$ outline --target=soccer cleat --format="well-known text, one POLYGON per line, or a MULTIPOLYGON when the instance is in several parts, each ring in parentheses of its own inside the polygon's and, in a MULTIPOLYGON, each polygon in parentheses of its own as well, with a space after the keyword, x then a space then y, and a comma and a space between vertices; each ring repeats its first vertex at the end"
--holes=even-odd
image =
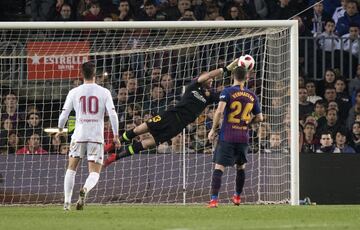
POLYGON ((82 188, 79 193, 79 198, 76 204, 76 210, 83 210, 83 208, 85 204, 85 199, 86 193, 84 189, 82 188))
POLYGON ((64 208, 63 206, 64 211, 70 211, 71 209, 71 204, 69 203, 64 203, 64 208))
POLYGON ((232 198, 232 201, 234 205, 239 206, 241 202, 241 198, 240 195, 238 195, 234 194, 232 198))
POLYGON ((218 200, 216 199, 212 199, 209 204, 208 207, 209 208, 217 208, 218 206, 218 200))
POLYGON ((105 168, 109 166, 111 164, 119 159, 117 154, 116 153, 112 153, 107 159, 106 158, 103 164, 104 169, 105 168))

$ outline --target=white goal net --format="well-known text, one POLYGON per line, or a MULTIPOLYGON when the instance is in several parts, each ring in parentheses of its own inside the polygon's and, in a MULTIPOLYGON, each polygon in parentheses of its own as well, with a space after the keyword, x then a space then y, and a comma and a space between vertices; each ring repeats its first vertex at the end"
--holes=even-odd
MULTIPOLYGON (((184 86, 204 71, 221 67, 244 54, 251 54, 256 62, 255 71, 247 86, 259 96, 265 118, 259 129, 251 132, 251 146, 248 156, 245 186, 241 199, 246 203, 297 203, 297 164, 296 157, 297 145, 290 142, 297 142, 296 135, 296 104, 290 103, 290 94, 297 96, 295 82, 290 80, 297 77, 295 59, 297 52, 296 34, 293 22, 227 22, 223 21, 210 26, 209 22, 109 23, 0 23, 0 91, 2 98, 1 111, 0 174, 0 204, 38 204, 63 202, 63 185, 69 141, 74 125, 73 113, 67 125, 69 135, 57 138, 46 128, 56 127, 60 111, 69 90, 81 83, 78 67, 87 60, 95 61, 97 72, 97 83, 109 89, 112 93, 119 117, 121 130, 132 128, 157 113, 173 106, 180 97, 184 86)), ((101 172, 99 183, 89 195, 89 203, 201 203, 209 200, 212 165, 212 152, 214 147, 206 139, 216 104, 206 109, 203 114, 180 135, 156 148, 117 162, 101 172)), ((220 196, 220 202, 227 203, 234 190, 235 169, 229 167, 224 175, 220 196)), ((87 164, 83 161, 76 175, 75 194, 87 177, 87 164)), ((230 78, 222 78, 215 82, 213 90, 218 92, 232 83, 230 78)), ((111 141, 111 132, 107 125, 104 130, 107 144, 111 141)), ((148 138, 143 134, 140 139, 148 138)))

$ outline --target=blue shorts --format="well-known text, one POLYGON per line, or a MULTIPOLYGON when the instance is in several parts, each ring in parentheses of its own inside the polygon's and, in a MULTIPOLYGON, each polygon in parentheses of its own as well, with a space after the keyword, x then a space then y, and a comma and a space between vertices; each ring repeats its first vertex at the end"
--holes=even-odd
POLYGON ((248 162, 247 161, 246 156, 249 148, 247 143, 232 143, 221 141, 219 141, 215 150, 213 158, 213 162, 220 165, 225 166, 232 166, 235 164, 241 165, 248 162))

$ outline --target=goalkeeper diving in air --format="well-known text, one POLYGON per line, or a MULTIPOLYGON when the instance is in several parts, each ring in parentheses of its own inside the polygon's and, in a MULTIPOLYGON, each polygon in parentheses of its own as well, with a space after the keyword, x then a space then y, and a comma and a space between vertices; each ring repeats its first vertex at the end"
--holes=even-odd
POLYGON ((218 95, 211 91, 212 83, 214 78, 224 75, 224 74, 229 75, 238 65, 238 58, 232 62, 232 63, 225 67, 210 71, 202 74, 191 82, 187 87, 180 101, 173 107, 155 116, 131 130, 125 131, 120 138, 121 141, 127 143, 132 143, 130 145, 126 146, 124 150, 119 153, 112 153, 104 162, 105 167, 122 158, 137 154, 143 150, 153 147, 169 140, 179 134, 189 124, 195 121, 208 105, 218 101, 218 95), (139 142, 132 139, 139 135, 143 134, 148 132, 151 134, 151 138, 148 138, 139 142))

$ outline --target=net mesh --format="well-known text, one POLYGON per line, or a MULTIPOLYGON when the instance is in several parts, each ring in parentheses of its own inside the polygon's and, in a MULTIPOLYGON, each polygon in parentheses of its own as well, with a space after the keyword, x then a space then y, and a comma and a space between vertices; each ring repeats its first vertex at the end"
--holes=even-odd
MULTIPOLYGON (((0 203, 5 204, 63 203, 63 183, 70 137, 74 126, 74 113, 70 116, 68 124, 69 135, 58 138, 44 131, 45 128, 56 127, 61 107, 69 90, 81 84, 79 69, 81 63, 91 59, 97 64, 97 83, 111 90, 119 117, 121 131, 132 128, 159 112, 164 111, 179 100, 184 86, 201 73, 222 67, 241 55, 251 54, 256 62, 255 71, 247 86, 258 95, 262 106, 262 110, 266 118, 257 131, 252 131, 245 186, 241 199, 246 203, 285 203, 290 199, 290 153, 289 149, 290 113, 290 36, 288 28, 263 28, 173 29, 22 29, 0 30, 0 63, 2 106, 1 110, 0 203), (37 133, 42 152, 37 148, 36 154, 29 154, 29 141, 37 133)), ((90 203, 182 203, 184 199, 188 203, 208 202, 212 170, 212 153, 214 146, 207 141, 207 133, 211 127, 213 113, 217 105, 212 105, 193 123, 188 125, 184 133, 155 148, 118 162, 101 173, 99 184, 91 192, 88 198, 90 203)), ((226 203, 234 191, 235 170, 229 167, 224 174, 220 197, 226 203)), ((87 164, 83 162, 76 175, 75 194, 87 178, 87 164)), ((230 78, 215 80, 214 91, 218 92, 232 83, 230 78)), ((105 123, 105 144, 112 141, 109 122, 105 123)), ((147 139, 148 135, 140 135, 139 140, 147 139)))

